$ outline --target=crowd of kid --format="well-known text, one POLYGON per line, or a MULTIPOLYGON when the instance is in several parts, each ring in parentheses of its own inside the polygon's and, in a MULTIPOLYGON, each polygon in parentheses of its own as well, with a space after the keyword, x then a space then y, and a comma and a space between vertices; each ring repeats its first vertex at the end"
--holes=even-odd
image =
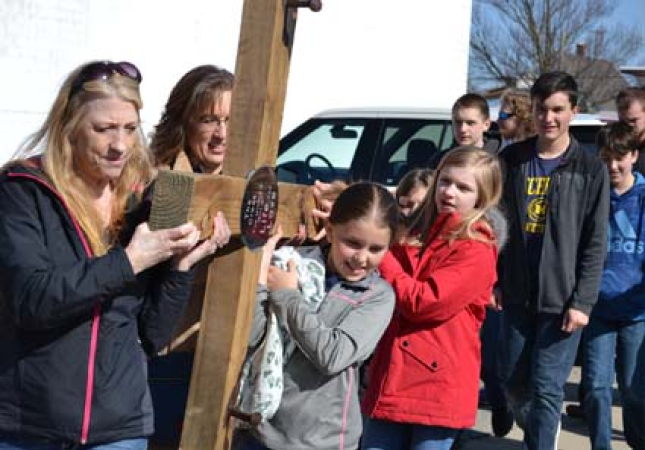
MULTIPOLYGON (((568 131, 577 110, 578 91, 575 79, 563 72, 542 74, 529 92, 509 90, 502 98, 499 122, 503 144, 485 136, 491 124, 486 100, 475 94, 465 94, 453 106, 454 148, 436 158, 432 169, 415 169, 402 179, 395 196, 402 216, 398 234, 386 254, 370 254, 370 234, 355 222, 342 254, 333 250, 344 242, 332 239, 325 244, 329 255, 343 255, 344 261, 327 258, 328 277, 341 284, 349 281, 336 277, 342 267, 356 274, 374 270, 394 289, 394 312, 384 324, 376 316, 362 323, 373 331, 385 330, 368 362, 367 388, 361 393, 363 425, 359 434, 350 431, 358 398, 358 366, 366 360, 360 340, 338 323, 323 320, 314 327, 294 317, 282 317, 293 336, 315 327, 316 333, 334 332, 353 341, 351 357, 333 371, 312 357, 309 347, 302 348, 304 358, 321 373, 320 384, 297 384, 300 373, 286 361, 284 403, 296 406, 290 418, 270 419, 258 427, 241 432, 237 449, 318 448, 406 449, 423 450, 448 449, 456 445, 461 431, 474 425, 478 404, 480 374, 491 406, 494 434, 507 435, 515 421, 524 432, 524 446, 529 449, 554 449, 557 445, 565 384, 575 360, 583 328, 587 325, 582 346, 585 410, 593 449, 611 448, 611 391, 616 357, 626 441, 633 448, 643 448, 644 395, 643 344, 645 325, 642 225, 645 212, 640 196, 641 175, 632 171, 641 144, 635 125, 619 121, 603 130, 598 137, 599 157, 584 150, 568 131), (336 409, 308 407, 302 397, 314 396, 339 378, 344 380, 336 409), (333 446, 315 441, 318 432, 330 438, 336 434, 333 446), (307 434, 297 419, 313 420, 307 434)), ((269 284, 265 300, 277 308, 283 296, 299 297, 295 273, 290 286, 269 284)), ((342 193, 331 209, 331 218, 345 202, 342 193)), ((333 220, 327 232, 335 236, 333 220)), ((311 337, 316 344, 329 341, 311 337)))

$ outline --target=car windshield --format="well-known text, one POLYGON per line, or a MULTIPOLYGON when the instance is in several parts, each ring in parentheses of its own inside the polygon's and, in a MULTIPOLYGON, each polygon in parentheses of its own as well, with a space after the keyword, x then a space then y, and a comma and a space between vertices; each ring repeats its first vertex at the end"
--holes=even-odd
POLYGON ((316 178, 325 181, 347 178, 354 159, 368 124, 367 120, 359 119, 312 119, 285 137, 280 144, 280 149, 277 160, 277 171, 279 180, 296 183, 311 184, 316 178))
POLYGON ((391 186, 396 185, 405 172, 413 168, 426 166, 436 152, 447 149, 452 143, 451 123, 448 117, 439 119, 423 118, 382 118, 378 116, 361 118, 312 118, 281 139, 277 163, 277 174, 280 181, 304 184, 312 184, 314 180, 330 181, 335 179, 352 180, 370 180, 391 186))

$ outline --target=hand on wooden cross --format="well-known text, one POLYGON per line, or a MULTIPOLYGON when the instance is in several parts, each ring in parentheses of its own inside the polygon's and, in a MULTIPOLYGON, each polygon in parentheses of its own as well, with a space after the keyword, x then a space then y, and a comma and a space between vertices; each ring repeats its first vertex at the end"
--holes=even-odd
POLYGON ((126 248, 125 251, 132 267, 134 273, 137 274, 153 266, 174 256, 188 251, 195 246, 199 239, 199 232, 193 223, 187 223, 170 229, 150 231, 147 223, 143 223, 138 225, 132 238, 126 248))
POLYGON ((316 208, 312 211, 312 215, 317 218, 324 220, 328 220, 333 204, 333 199, 330 198, 333 191, 333 187, 331 183, 327 183, 316 180, 314 184, 313 194, 316 201, 316 208))
MULTIPOLYGON (((312 216, 325 222, 330 216, 333 205, 336 199, 340 194, 348 185, 341 181, 335 181, 331 183, 327 183, 316 180, 314 184, 313 193, 316 203, 316 207, 311 211, 312 216)), ((317 235, 311 238, 313 241, 320 241, 326 237, 326 232, 324 226, 317 235)))
POLYGON ((190 270, 191 267, 205 257, 214 254, 217 249, 223 247, 228 244, 231 236, 231 231, 227 221, 223 213, 218 211, 213 220, 213 231, 210 238, 205 239, 187 251, 176 254, 174 263, 176 270, 183 271, 190 270))

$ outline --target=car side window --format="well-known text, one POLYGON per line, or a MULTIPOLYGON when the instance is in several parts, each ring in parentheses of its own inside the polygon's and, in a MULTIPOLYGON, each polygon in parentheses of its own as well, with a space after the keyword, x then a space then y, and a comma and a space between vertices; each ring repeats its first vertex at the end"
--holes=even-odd
POLYGON ((341 121, 333 119, 325 120, 321 119, 303 133, 293 138, 290 134, 281 144, 279 155, 277 159, 277 166, 278 180, 283 181, 304 184, 312 184, 315 179, 326 181, 337 179, 346 179, 349 175, 351 166, 366 126, 365 121, 357 120, 341 121))
POLYGON ((435 153, 451 146, 451 124, 449 120, 409 120, 393 119, 386 121, 381 148, 381 153, 375 162, 374 179, 386 185, 392 186, 397 184, 403 175, 413 168, 422 167, 427 167, 430 160, 435 153))
POLYGON ((452 121, 448 121, 445 128, 440 147, 440 151, 444 151, 448 149, 453 145, 454 139, 454 135, 453 130, 452 121))

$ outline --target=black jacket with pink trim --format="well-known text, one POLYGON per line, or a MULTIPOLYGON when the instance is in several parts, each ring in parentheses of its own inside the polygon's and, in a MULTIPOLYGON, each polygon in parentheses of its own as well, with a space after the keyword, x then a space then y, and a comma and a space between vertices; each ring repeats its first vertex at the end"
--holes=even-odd
MULTIPOLYGON (((40 170, 17 166, 6 170, 0 176, 0 439, 9 437, 66 443, 95 443, 147 436, 153 434, 153 411, 147 384, 146 353, 153 354, 168 342, 173 327, 191 291, 192 274, 173 271, 166 265, 161 265, 135 276, 123 247, 117 245, 104 256, 92 257, 84 237, 59 196, 40 170)), ((123 242, 127 242, 143 215, 134 211, 128 214, 123 242)))

